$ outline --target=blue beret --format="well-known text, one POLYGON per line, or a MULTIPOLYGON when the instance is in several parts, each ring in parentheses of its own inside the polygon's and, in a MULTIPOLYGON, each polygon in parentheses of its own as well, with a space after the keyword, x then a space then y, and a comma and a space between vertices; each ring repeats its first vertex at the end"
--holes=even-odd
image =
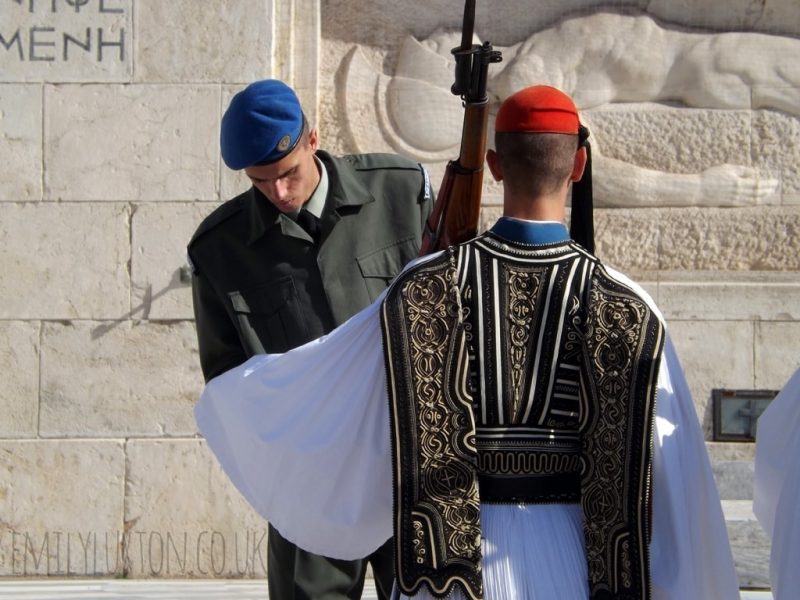
POLYGON ((278 161, 294 149, 302 134, 304 119, 302 108, 296 95, 292 89, 279 80, 263 80, 252 83, 234 96, 222 119, 220 141, 222 158, 229 169, 238 170, 253 165, 278 161))

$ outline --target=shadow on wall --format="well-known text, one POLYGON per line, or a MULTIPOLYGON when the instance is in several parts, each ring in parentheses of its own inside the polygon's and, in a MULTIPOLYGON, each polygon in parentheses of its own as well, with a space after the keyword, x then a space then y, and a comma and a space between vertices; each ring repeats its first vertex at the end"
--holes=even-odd
POLYGON ((144 298, 140 304, 134 307, 127 313, 116 320, 102 324, 92 329, 91 334, 91 339, 96 340, 102 337, 126 321, 132 319, 134 315, 141 312, 139 319, 144 320, 148 319, 153 302, 170 291, 179 289, 191 284, 191 275, 187 267, 180 267, 174 271, 169 284, 153 294, 152 284, 148 284, 145 290, 144 298))

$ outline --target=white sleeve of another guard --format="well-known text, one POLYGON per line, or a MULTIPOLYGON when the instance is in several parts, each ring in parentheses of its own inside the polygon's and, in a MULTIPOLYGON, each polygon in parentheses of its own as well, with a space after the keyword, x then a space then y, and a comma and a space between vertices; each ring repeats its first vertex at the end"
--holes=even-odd
POLYGON ((653 525, 651 545, 651 570, 654 598, 658 600, 696 598, 707 600, 739 599, 738 583, 718 493, 691 395, 671 340, 667 338, 659 374, 653 474, 653 525))
POLYGON ((795 597, 800 587, 800 496, 800 408, 800 369, 798 369, 780 393, 770 404, 758 421, 755 468, 754 495, 754 512, 760 523, 772 541, 770 564, 770 575, 773 596, 777 600, 782 600, 795 597))
POLYGON ((379 314, 380 299, 328 335, 284 354, 258 356, 208 382, 194 411, 198 427, 229 478, 255 510, 287 538, 305 550, 333 558, 350 559, 366 557, 392 535, 392 473, 389 436, 389 418, 379 314))

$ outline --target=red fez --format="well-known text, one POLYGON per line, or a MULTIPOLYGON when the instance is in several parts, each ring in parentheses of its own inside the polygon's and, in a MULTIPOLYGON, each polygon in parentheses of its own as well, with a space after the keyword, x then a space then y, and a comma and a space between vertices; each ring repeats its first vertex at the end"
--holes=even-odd
POLYGON ((495 132, 542 133, 560 133, 578 135, 580 126, 577 108, 572 100, 565 94, 559 90, 550 86, 538 85, 526 88, 512 95, 505 100, 500 107, 496 117, 495 132))

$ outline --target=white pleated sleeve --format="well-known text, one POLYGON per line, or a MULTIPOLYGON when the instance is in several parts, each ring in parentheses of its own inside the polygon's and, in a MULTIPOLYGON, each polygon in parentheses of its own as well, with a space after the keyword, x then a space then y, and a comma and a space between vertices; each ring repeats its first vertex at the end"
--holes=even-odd
POLYGON ((346 559, 364 558, 391 537, 392 485, 388 406, 380 328, 378 301, 326 336, 284 354, 257 356, 208 382, 194 411, 198 427, 229 478, 250 504, 286 538, 308 551, 335 558, 346 559))
POLYGON ((772 541, 770 563, 770 575, 773 597, 777 600, 796 598, 800 587, 800 463, 797 458, 800 454, 800 370, 799 368, 758 420, 756 451, 753 510, 760 523, 772 541))
MULTIPOLYGON (((366 556, 391 536, 392 510, 392 483, 388 408, 379 317, 380 300, 330 334, 283 355, 258 356, 209 382, 195 410, 198 426, 226 473, 251 505, 287 538, 308 551, 336 558, 351 559, 366 556)), ((655 599, 703 598, 709 600, 738 598, 738 587, 720 503, 692 400, 674 349, 668 339, 659 378, 654 456, 653 517, 651 564, 655 599)), ((527 577, 537 578, 537 566, 553 564, 545 557, 531 557, 529 548, 527 577)), ((585 558, 562 574, 549 574, 555 580, 585 572, 585 558)), ((530 519, 553 519, 532 505, 530 519)), ((484 564, 485 578, 499 578, 488 571, 501 560, 484 564)))
POLYGON ((653 533, 651 543, 651 573, 655 600, 701 598, 705 600, 739 599, 738 583, 719 497, 691 394, 671 340, 667 337, 658 382, 656 433, 653 472, 653 533))

